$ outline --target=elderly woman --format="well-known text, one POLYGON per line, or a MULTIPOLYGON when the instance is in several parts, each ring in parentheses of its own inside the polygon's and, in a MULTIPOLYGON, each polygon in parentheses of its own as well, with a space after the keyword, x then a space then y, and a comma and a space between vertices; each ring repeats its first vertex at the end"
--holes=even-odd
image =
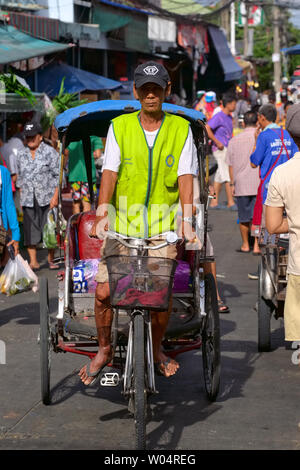
MULTIPOLYGON (((4 166, 0 165, 0 225, 4 227, 6 230, 11 229, 11 236, 12 240, 6 246, 13 245, 15 254, 18 254, 19 250, 20 231, 17 219, 17 215, 13 199, 13 194, 12 190, 11 179, 9 171, 4 166)), ((5 266, 8 256, 6 252, 1 255, 0 253, 0 266, 5 266)))
MULTIPOLYGON (((27 248, 30 259, 30 265, 32 269, 37 270, 40 266, 37 260, 36 245, 42 241, 43 229, 47 221, 47 216, 49 209, 57 206, 58 200, 59 155, 53 148, 43 142, 42 130, 40 125, 33 121, 26 124, 24 128, 25 144, 25 149, 18 154, 18 169, 17 185, 20 189, 20 201, 23 211, 24 244, 27 248)), ((50 269, 55 269, 59 267, 53 263, 54 255, 54 250, 48 250, 48 261, 50 269)))

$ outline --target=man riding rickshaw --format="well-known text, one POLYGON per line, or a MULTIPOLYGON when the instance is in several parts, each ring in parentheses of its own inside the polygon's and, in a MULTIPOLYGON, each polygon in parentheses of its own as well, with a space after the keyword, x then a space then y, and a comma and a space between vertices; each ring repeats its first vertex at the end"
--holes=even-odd
MULTIPOLYGON (((182 208, 182 237, 192 242, 195 238, 192 228, 193 202, 193 176, 197 174, 197 153, 189 122, 183 118, 162 111, 162 104, 171 91, 171 84, 168 72, 162 65, 154 62, 147 62, 136 67, 134 79, 134 96, 141 102, 141 110, 130 114, 122 115, 113 120, 107 136, 97 214, 90 236, 95 238, 101 227, 108 230, 109 206, 112 202, 115 212, 115 226, 117 231, 129 237, 146 238, 157 237, 167 232, 175 230, 178 205, 179 201, 182 208)), ((95 300, 95 317, 99 346, 98 352, 91 362, 80 370, 79 375, 84 385, 90 385, 98 377, 105 365, 111 361, 113 354, 111 343, 111 329, 113 314, 109 301, 110 292, 105 257, 115 254, 126 254, 126 248, 117 241, 106 238, 102 250, 102 257, 96 278, 97 284, 95 300)), ((172 306, 171 300, 168 311, 152 314, 153 353, 156 370, 166 377, 174 375, 179 368, 179 364, 165 355, 161 348, 161 343, 166 330, 172 306)), ((154 256, 175 259, 177 255, 176 245, 170 245, 154 252, 154 256)))

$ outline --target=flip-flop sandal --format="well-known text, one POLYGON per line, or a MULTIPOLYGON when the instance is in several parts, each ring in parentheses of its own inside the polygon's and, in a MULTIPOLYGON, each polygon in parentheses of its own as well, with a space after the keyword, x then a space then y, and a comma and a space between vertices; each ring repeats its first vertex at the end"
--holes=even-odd
POLYGON ((60 268, 59 265, 52 262, 50 262, 49 264, 48 262, 49 268, 49 269, 54 270, 56 270, 60 268))
POLYGON ((29 265, 32 271, 39 271, 41 268, 40 264, 39 266, 35 266, 29 265))
POLYGON ((219 314, 230 313, 230 310, 228 306, 226 306, 222 300, 218 300, 218 312, 219 314))
POLYGON ((158 363, 154 363, 154 369, 156 374, 167 378, 171 377, 175 375, 178 369, 177 369, 175 373, 169 376, 166 376, 164 372, 166 372, 168 369, 168 365, 172 363, 172 362, 175 363, 175 361, 169 357, 164 361, 162 361, 158 363))
POLYGON ((82 382, 83 384, 84 385, 88 387, 94 385, 97 381, 101 373, 106 366, 110 363, 112 359, 111 359, 108 361, 96 371, 95 372, 91 372, 90 369, 90 363, 86 364, 86 372, 88 377, 93 377, 94 379, 88 384, 84 384, 84 382, 82 382))
POLYGON ((235 252, 242 253, 250 253, 250 250, 246 250, 238 249, 234 251, 237 251, 235 252))

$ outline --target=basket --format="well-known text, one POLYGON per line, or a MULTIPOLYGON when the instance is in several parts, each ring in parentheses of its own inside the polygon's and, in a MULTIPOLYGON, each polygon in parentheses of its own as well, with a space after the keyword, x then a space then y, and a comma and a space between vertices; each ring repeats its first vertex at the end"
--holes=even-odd
POLYGON ((160 311, 166 311, 169 307, 169 302, 172 292, 174 276, 177 264, 176 260, 165 258, 142 256, 125 256, 113 255, 106 258, 107 267, 109 276, 110 296, 110 303, 114 307, 131 310, 135 308, 148 309, 160 311))

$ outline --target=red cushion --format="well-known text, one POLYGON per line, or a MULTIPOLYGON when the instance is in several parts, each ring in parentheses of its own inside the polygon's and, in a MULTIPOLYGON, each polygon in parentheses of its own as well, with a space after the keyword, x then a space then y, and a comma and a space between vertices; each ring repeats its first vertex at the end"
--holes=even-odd
POLYGON ((93 259, 100 258, 100 249, 102 245, 103 241, 98 239, 88 237, 95 219, 96 213, 95 211, 90 211, 82 214, 81 215, 77 225, 78 241, 78 245, 79 255, 80 259, 93 259))

